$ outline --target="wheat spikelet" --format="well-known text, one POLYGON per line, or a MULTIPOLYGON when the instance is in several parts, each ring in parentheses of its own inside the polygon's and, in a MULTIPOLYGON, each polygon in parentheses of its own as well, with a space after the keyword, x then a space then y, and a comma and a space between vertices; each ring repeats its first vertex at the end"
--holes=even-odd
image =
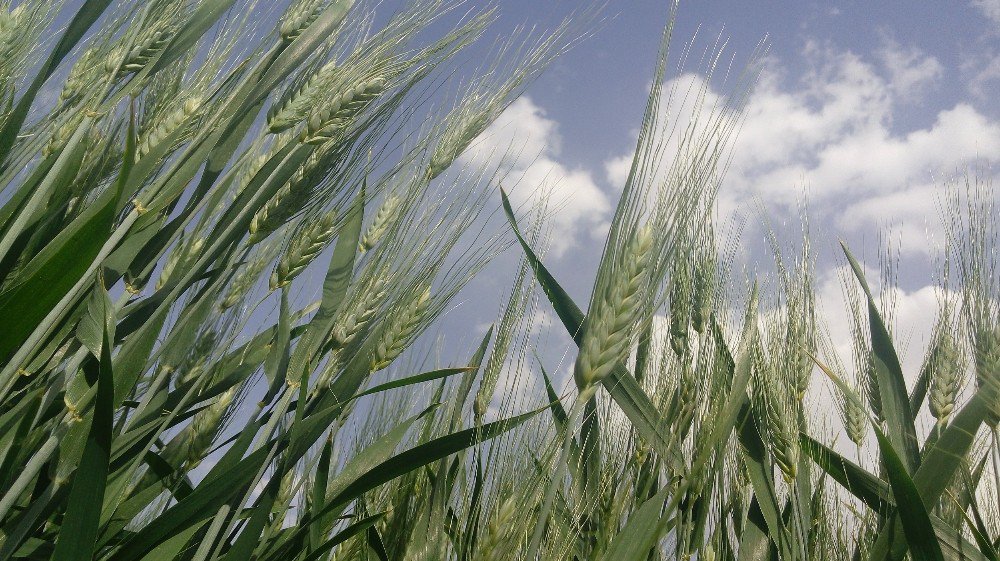
POLYGON ((42 157, 46 158, 61 151, 64 145, 68 142, 82 122, 84 117, 83 112, 78 111, 72 113, 63 123, 57 124, 48 142, 42 149, 42 157))
POLYGON ((323 159, 327 154, 327 150, 315 150, 295 172, 292 176, 253 216, 250 223, 248 244, 253 245, 262 241, 283 225, 304 207, 311 197, 315 184, 316 176, 323 168, 323 159))
POLYGON ((482 549, 479 553, 489 559, 493 559, 501 549, 502 545, 506 541, 511 528, 516 526, 516 519, 519 514, 519 510, 514 494, 510 494, 498 506, 495 514, 489 518, 486 528, 486 535, 483 540, 482 549))
POLYGON ((853 400, 841 395, 842 408, 841 406, 843 424, 848 438, 858 446, 862 445, 867 434, 868 420, 865 412, 863 408, 853 400))
POLYGON ((217 433, 224 415, 236 393, 236 388, 231 388, 221 394, 216 402, 196 414, 192 420, 186 448, 186 463, 189 468, 195 467, 203 460, 217 433))
POLYGON ((384 236, 395 219, 398 211, 402 205, 403 199, 395 193, 387 197, 376 213, 371 224, 360 241, 358 251, 364 253, 373 248, 378 241, 384 236))
POLYGON ((338 138, 348 126, 355 116, 363 110, 376 98, 382 93, 386 85, 385 80, 380 77, 357 82, 328 102, 323 104, 321 109, 312 113, 308 118, 306 130, 302 137, 302 142, 309 144, 322 144, 338 138))
POLYGON ((261 259, 257 259, 249 264, 232 282, 226 295, 221 301, 219 306, 220 310, 224 311, 236 305, 254 285, 257 281, 258 277, 268 261, 261 259))
POLYGON ((676 434, 683 434, 683 431, 688 428, 693 421, 699 397, 701 387, 696 376, 696 371, 688 362, 684 362, 681 367, 682 369, 678 381, 678 385, 676 394, 678 406, 676 415, 674 419, 674 429, 676 434))
POLYGON ((283 475, 279 483, 278 489, 275 497, 273 511, 275 516, 270 525, 269 529, 269 533, 274 533, 280 530, 285 522, 285 515, 288 509, 289 504, 300 487, 300 477, 298 473, 295 469, 291 469, 283 475))
POLYGON ((70 71, 66 79, 60 92, 59 99, 59 103, 66 103, 76 99, 84 93, 92 82, 95 76, 94 69, 98 63, 97 58, 98 52, 92 48, 88 48, 79 56, 70 71))
POLYGON ((422 322, 424 314, 430 303, 430 286, 422 290, 414 301, 393 318, 391 323, 383 330, 374 351, 370 366, 370 371, 377 371, 386 367, 402 353, 422 322))
POLYGON ((9 75, 13 69, 13 62, 19 57, 18 53, 21 43, 20 38, 27 15, 26 3, 22 3, 8 12, 6 7, 0 9, 0 60, 5 76, 9 75))
POLYGON ((449 168, 452 164, 485 129, 491 121, 489 113, 484 111, 465 116, 453 127, 448 128, 436 146, 431 156, 428 167, 428 179, 432 180, 449 168))
POLYGON ((204 246, 205 238, 196 238, 187 242, 185 239, 185 233, 182 232, 174 248, 169 255, 161 271, 155 287, 158 290, 167 284, 171 276, 178 266, 186 263, 200 252, 204 246))
POLYGON ((216 345, 218 338, 215 331, 208 331, 199 337, 195 343, 193 348, 182 365, 176 369, 181 372, 177 381, 179 387, 195 381, 204 373, 204 368, 216 345))
POLYGON ((782 396, 776 395, 779 391, 772 388, 769 395, 760 400, 762 406, 758 408, 758 419, 762 422, 767 438, 769 449, 786 482, 791 483, 797 475, 797 470, 799 454, 798 431, 788 417, 795 413, 782 396))
POLYGON ((310 264, 315 257, 322 251, 333 237, 336 231, 334 227, 336 212, 331 212, 323 215, 300 230, 290 243, 288 248, 270 278, 270 289, 274 290, 287 285, 310 264))
POLYGON ((279 25, 279 33, 284 41, 290 42, 298 38, 320 15, 326 9, 337 9, 339 18, 331 27, 339 27, 353 4, 354 0, 299 0, 288 7, 281 19, 279 25))
POLYGON ((786 343, 789 355, 792 360, 791 369, 791 381, 794 387, 795 394, 799 401, 803 399, 808 388, 813 368, 813 361, 812 357, 815 353, 815 345, 812 330, 803 316, 809 312, 792 307, 789 319, 787 341, 786 343))
POLYGON ((602 299, 595 302, 596 312, 587 320, 587 324, 574 369, 574 378, 579 389, 585 389, 600 381, 609 374, 617 362, 623 359, 630 343, 648 273, 647 269, 653 243, 652 229, 648 226, 639 228, 623 253, 619 273, 609 285, 602 299))
POLYGON ((777 364, 772 364, 764 354, 764 350, 758 344, 751 349, 751 363, 754 369, 754 378, 753 405, 756 421, 772 456, 787 483, 792 482, 797 474, 799 455, 798 409, 800 402, 795 394, 795 389, 781 372, 775 369, 781 367, 785 357, 777 357, 777 364))
POLYGON ((990 403, 992 411, 988 421, 991 427, 996 427, 1000 421, 1000 327, 995 326, 991 328, 983 328, 976 330, 974 338, 976 357, 976 373, 977 387, 984 388, 989 391, 990 403))
POLYGON ((187 125, 198 112, 201 107, 202 101, 200 97, 194 96, 182 102, 180 107, 169 113, 146 133, 140 140, 136 148, 136 160, 140 159, 149 153, 174 132, 187 125))
POLYGON ((142 31, 135 40, 134 44, 126 50, 126 46, 121 44, 114 48, 105 61, 105 71, 111 73, 118 69, 118 76, 141 71, 151 61, 160 54, 180 28, 179 24, 170 15, 157 19, 151 27, 142 31))
POLYGON ((316 71, 297 88, 285 99, 275 104, 268 113, 268 130, 273 133, 278 133, 292 128, 304 120, 308 115, 310 110, 319 102, 321 97, 326 94, 328 89, 334 85, 338 69, 335 62, 329 62, 316 71))
POLYGON ((388 281, 381 275, 373 282, 369 288, 354 298, 352 305, 345 313, 341 314, 331 332, 331 340, 336 348, 343 348, 351 344, 362 330, 367 326, 378 310, 385 295, 388 281))
POLYGON ((940 428, 946 425, 955 407, 958 394, 962 386, 964 369, 962 356, 952 336, 945 331, 939 331, 934 338, 924 363, 923 368, 930 385, 928 399, 929 410, 940 428))
POLYGON ((715 295, 717 271, 714 254, 710 251, 703 250, 698 252, 698 258, 694 268, 692 317, 692 326, 697 333, 703 333, 707 326, 711 316, 715 295))

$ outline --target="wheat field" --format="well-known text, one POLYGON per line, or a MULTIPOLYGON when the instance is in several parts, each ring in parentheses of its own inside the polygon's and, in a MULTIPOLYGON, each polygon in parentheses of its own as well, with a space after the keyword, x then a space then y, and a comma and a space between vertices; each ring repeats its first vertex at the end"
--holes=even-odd
POLYGON ((503 3, 409 0, 398 12, 367 0, 295 0, 279 7, 250 0, 0 0, 0 544, 0 560, 354 560, 1000 560, 1000 280, 992 183, 973 173, 947 189, 945 258, 933 276, 942 289, 936 323, 915 383, 906 383, 891 325, 891 308, 845 244, 843 287, 851 326, 850 357, 839 356, 817 304, 814 256, 808 236, 789 254, 774 246, 771 275, 737 272, 713 218, 716 197, 767 49, 765 43, 729 78, 726 102, 712 105, 703 91, 666 92, 676 2, 671 4, 635 149, 587 302, 575 301, 545 265, 553 206, 513 204, 506 194, 514 179, 493 161, 462 157, 538 76, 600 24, 601 6, 583 7, 550 30, 520 27, 489 48, 492 57, 456 81, 447 70, 496 23, 503 3), (480 341, 461 347, 435 339, 439 323, 466 285, 501 255, 516 255, 501 307, 480 341), (540 309, 555 315, 553 329, 573 340, 571 388, 558 387, 535 354, 544 337, 531 320, 540 309), (688 96, 699 108, 690 126, 677 128, 662 109, 675 96, 688 96), (816 411, 808 398, 832 387, 837 407, 816 411), (523 387, 535 375, 544 388, 523 387), (854 449, 833 445, 840 434, 854 449))

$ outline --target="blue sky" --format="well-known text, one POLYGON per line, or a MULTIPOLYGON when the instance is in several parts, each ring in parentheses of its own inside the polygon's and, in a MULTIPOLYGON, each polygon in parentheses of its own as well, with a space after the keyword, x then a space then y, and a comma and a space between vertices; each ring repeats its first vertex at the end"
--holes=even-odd
MULTIPOLYGON (((944 2, 681 2, 667 79, 699 81, 698 54, 722 37, 738 69, 765 36, 771 48, 748 108, 746 123, 735 146, 733 163, 720 194, 718 220, 725 225, 742 217, 748 225, 736 245, 744 263, 766 263, 768 258, 756 206, 762 204, 779 237, 790 241, 799 238, 798 202, 805 196, 817 259, 817 285, 834 339, 846 349, 847 320, 842 311, 838 239, 843 239, 875 269, 881 236, 888 236, 898 250, 897 335, 908 377, 915 376, 936 309, 934 266, 942 239, 938 205, 944 182, 976 164, 990 177, 1000 168, 1000 7, 1000 0, 972 0, 944 2), (693 62, 679 71, 676 62, 683 45, 693 39, 693 62)), ((485 135, 488 146, 511 142, 524 147, 524 156, 513 164, 526 178, 515 189, 526 200, 540 177, 548 178, 563 207, 552 219, 554 245, 547 261, 581 304, 586 302, 606 228, 635 142, 669 5, 664 0, 610 1, 605 19, 583 43, 556 61, 485 135)), ((467 289, 463 304, 446 319, 447 333, 459 325, 489 321, 507 284, 504 275, 488 275, 467 289)), ((506 0, 499 3, 502 15, 492 33, 501 33, 522 21, 550 27, 582 4, 569 1, 506 0)), ((555 361, 563 352, 572 353, 566 341, 558 339, 543 352, 555 361)), ((724 97, 728 87, 716 80, 711 91, 724 97)), ((509 266, 516 255, 497 267, 509 266)))

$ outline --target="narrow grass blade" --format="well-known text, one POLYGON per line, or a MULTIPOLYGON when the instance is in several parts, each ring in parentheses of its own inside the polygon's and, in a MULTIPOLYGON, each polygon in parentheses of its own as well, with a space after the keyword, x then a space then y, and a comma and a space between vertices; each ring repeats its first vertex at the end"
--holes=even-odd
POLYGON ((877 425, 873 425, 889 481, 897 507, 897 513, 902 524, 911 556, 916 561, 945 561, 927 509, 905 467, 888 438, 877 425))
POLYGON ((317 561, 324 558, 325 555, 337 545, 354 536, 373 527, 381 519, 385 516, 385 513, 380 513, 360 520, 350 525, 340 532, 339 532, 328 541, 305 557, 302 561, 317 561))
POLYGON ((430 381, 447 378, 456 374, 473 372, 478 369, 475 367, 454 367, 430 371, 402 378, 374 386, 356 395, 353 399, 357 399, 366 396, 430 381))
POLYGON ((883 416, 886 422, 889 437, 895 449, 900 451, 903 464, 909 474, 913 474, 920 464, 920 458, 910 405, 910 399, 907 391, 898 356, 860 265, 845 245, 841 243, 843 250, 867 298, 872 353, 883 416))
POLYGON ((671 523, 663 513, 664 502, 671 491, 670 487, 666 487, 651 498, 647 500, 634 511, 620 531, 615 535, 602 558, 603 561, 611 561, 629 559, 645 559, 671 523))
MULTIPOLYGON (((103 502, 112 442, 114 389, 111 354, 111 338, 107 325, 112 322, 111 310, 106 308, 100 358, 97 368, 97 392, 91 425, 86 444, 69 493, 66 512, 52 557, 53 561, 86 561, 92 558, 99 530, 98 526, 103 502)), ((103 292, 103 286, 97 289, 103 292)))
POLYGON ((821 468, 831 477, 875 512, 886 513, 891 505, 888 485, 882 480, 804 433, 800 433, 800 444, 804 452, 821 468))

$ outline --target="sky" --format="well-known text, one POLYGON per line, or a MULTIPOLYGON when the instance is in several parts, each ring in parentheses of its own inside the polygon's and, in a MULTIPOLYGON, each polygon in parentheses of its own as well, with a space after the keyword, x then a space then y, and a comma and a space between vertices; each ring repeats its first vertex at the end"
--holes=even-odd
MULTIPOLYGON (((885 289, 896 297, 896 336, 908 380, 916 376, 937 307, 935 264, 940 258, 943 231, 940 218, 943 185, 974 167, 985 179, 996 176, 1000 166, 1000 0, 969 0, 942 2, 741 2, 710 0, 680 3, 666 80, 698 85, 706 76, 701 54, 724 42, 723 57, 738 72, 763 39, 769 46, 759 80, 747 104, 744 126, 733 148, 732 162, 720 191, 716 218, 720 225, 743 223, 742 237, 731 240, 742 263, 763 269, 769 258, 761 225, 765 216, 781 240, 800 240, 802 209, 809 217, 821 305, 835 343, 846 355, 849 346, 840 277, 845 265, 838 241, 845 241, 877 280, 878 259, 888 239, 898 261, 898 287, 885 289), (685 45, 692 51, 685 66, 678 63, 685 45)), ((659 40, 669 13, 664 0, 609 1, 604 18, 574 49, 557 60, 483 136, 488 146, 510 143, 524 148, 512 165, 525 179, 508 188, 526 198, 545 179, 562 205, 550 220, 553 241, 545 261, 581 305, 586 302, 607 229, 630 163, 653 74, 659 40)), ((484 331, 510 282, 504 274, 477 279, 445 320, 446 332, 474 324, 484 331)), ((506 0, 498 3, 502 14, 490 36, 523 22, 549 28, 582 4, 569 1, 506 0)), ((560 379, 567 380, 573 352, 568 340, 556 337, 543 350, 560 379)), ((725 97, 733 85, 716 76, 710 83, 710 95, 725 97)), ((542 322, 552 322, 551 312, 541 304, 542 322)), ((496 270, 511 266, 517 254, 503 260, 496 270)))

